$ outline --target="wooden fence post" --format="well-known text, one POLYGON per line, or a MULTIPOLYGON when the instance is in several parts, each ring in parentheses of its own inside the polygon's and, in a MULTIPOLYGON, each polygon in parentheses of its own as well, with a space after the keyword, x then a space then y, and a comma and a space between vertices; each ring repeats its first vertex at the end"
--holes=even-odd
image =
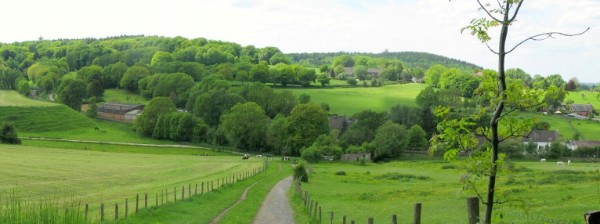
POLYGON ((201 184, 201 194, 204 194, 204 181, 202 181, 201 184))
POLYGON ((87 203, 85 204, 84 215, 84 220, 87 221, 89 208, 87 203))
POLYGON ((342 224, 346 224, 346 216, 344 215, 342 220, 342 224))
POLYGON ((397 218, 396 214, 393 214, 392 217, 392 224, 397 224, 397 218))
POLYGON ((195 187, 195 191, 194 195, 197 195, 198 191, 198 185, 196 182, 195 187))
POLYGON ((155 207, 158 207, 158 193, 155 193, 155 207))
POLYGON ((355 221, 353 220, 351 220, 351 224, 355 224, 355 221))
POLYGON ((323 223, 322 222, 322 213, 321 206, 318 207, 319 215, 319 224, 323 223))
POLYGON ((174 202, 178 201, 177 200, 176 196, 177 194, 177 190, 175 186, 173 192, 174 198, 174 202))
POLYGON ((374 224, 374 219, 371 217, 369 217, 368 220, 368 224, 374 224))
POLYGON ((136 194, 136 200, 135 213, 137 213, 139 208, 139 194, 136 194))
POLYGON ((314 210, 312 210, 313 208, 314 202, 315 201, 311 200, 309 206, 309 215, 310 217, 314 217, 312 211, 314 210))
POLYGON ((125 217, 128 217, 128 198, 126 198, 125 205, 125 217))
POLYGON ((115 221, 119 220, 118 219, 118 210, 119 212, 118 207, 118 203, 115 203, 115 221))
POLYGON ((192 196, 191 193, 191 184, 189 184, 188 187, 188 199, 192 196))
POLYGON ((470 197, 472 198, 467 198, 468 214, 468 223, 470 224, 474 224, 479 223, 479 198, 477 197, 470 197))
POLYGON ((212 181, 211 179, 211 184, 210 191, 212 192, 214 189, 213 179, 212 181))
POLYGON ((422 207, 421 203, 416 203, 414 207, 414 224, 420 224, 421 222, 421 213, 422 207))
POLYGON ((185 190, 184 192, 184 186, 182 186, 181 190, 182 188, 181 193, 181 200, 183 201, 185 199, 184 194, 185 190))
POLYGON ((330 224, 333 224, 334 212, 329 213, 331 214, 330 217, 330 224))
POLYGON ((164 192, 161 188, 161 205, 164 204, 164 192))
POLYGON ((101 204, 100 211, 100 217, 101 215, 100 220, 103 221, 104 221, 104 204, 101 204))
POLYGON ((168 193, 168 189, 165 189, 165 203, 168 203, 168 197, 169 199, 168 193))
POLYGON ((145 208, 149 207, 148 206, 148 195, 149 194, 145 193, 145 208))
POLYGON ((314 211, 314 215, 312 216, 317 217, 318 207, 319 209, 318 202, 319 201, 315 201, 314 211))

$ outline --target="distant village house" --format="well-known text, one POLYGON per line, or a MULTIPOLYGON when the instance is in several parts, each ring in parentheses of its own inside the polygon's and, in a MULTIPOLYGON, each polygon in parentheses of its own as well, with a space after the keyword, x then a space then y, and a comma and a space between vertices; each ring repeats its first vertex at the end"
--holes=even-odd
POLYGON ((559 137, 558 130, 533 130, 530 134, 524 137, 523 140, 524 144, 527 144, 532 143, 536 145, 537 145, 537 150, 540 150, 546 147, 549 147, 552 142, 557 141, 559 137))
POLYGON ((593 115, 594 110, 593 106, 590 104, 572 104, 571 106, 571 110, 574 114, 575 113, 580 116, 589 117, 592 113, 593 115))

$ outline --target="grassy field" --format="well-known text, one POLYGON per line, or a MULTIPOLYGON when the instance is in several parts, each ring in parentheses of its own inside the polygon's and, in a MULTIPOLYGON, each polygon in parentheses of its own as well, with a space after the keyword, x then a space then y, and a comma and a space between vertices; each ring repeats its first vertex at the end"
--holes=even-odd
MULTIPOLYGON (((322 205, 324 215, 334 210, 338 223, 343 215, 348 216, 348 220, 355 220, 359 223, 366 223, 369 216, 377 222, 389 222, 391 214, 398 214, 399 223, 409 223, 412 219, 414 203, 421 202, 423 207, 422 218, 423 223, 467 223, 466 197, 475 195, 472 191, 464 190, 460 180, 463 173, 460 162, 448 163, 440 161, 404 161, 382 164, 370 164, 363 166, 348 164, 313 164, 313 171, 308 183, 303 184, 303 190, 307 191, 322 205), (342 171, 346 175, 337 175, 342 171)), ((574 165, 557 167, 555 163, 523 162, 516 162, 514 172, 499 174, 497 195, 507 195, 500 198, 510 199, 510 203, 497 206, 496 214, 503 214, 503 219, 496 217, 494 223, 582 223, 582 215, 585 211, 598 209, 600 196, 598 189, 600 185, 599 174, 600 164, 574 162, 574 165)), ((478 185, 483 190, 484 183, 478 185)), ((482 204, 481 215, 484 211, 482 204)))
POLYGON ((136 193, 148 192, 152 195, 164 189, 170 189, 217 179, 243 173, 262 165, 263 161, 259 159, 242 160, 238 157, 224 156, 154 155, 146 154, 101 152, 80 150, 70 150, 28 146, 22 146, 0 145, 0 192, 6 192, 15 189, 24 197, 34 199, 50 198, 55 199, 64 199, 75 198, 83 203, 90 203, 96 210, 100 202, 108 204, 124 201, 126 197, 133 201, 136 193))
POLYGON ((575 91, 569 92, 569 94, 565 97, 565 101, 569 100, 573 100, 575 103, 580 104, 592 104, 596 111, 600 109, 600 99, 595 97, 598 93, 582 90, 577 90, 579 91, 575 91))
POLYGON ((219 223, 238 223, 242 224, 249 223, 253 220, 264 199, 270 190, 277 182, 291 174, 291 169, 289 164, 275 163, 271 163, 271 168, 264 173, 251 179, 245 180, 233 186, 204 195, 187 200, 183 202, 160 207, 153 209, 144 210, 139 214, 121 222, 128 223, 208 223, 223 210, 236 202, 246 187, 250 186, 248 193, 247 198, 223 216, 219 223))
POLYGON ((20 107, 31 106, 42 107, 55 106, 59 105, 59 104, 48 102, 34 100, 26 97, 13 90, 0 90, 0 106, 7 106, 20 107))
POLYGON ((150 100, 147 99, 138 94, 132 93, 125 90, 119 89, 106 89, 104 94, 104 98, 103 98, 105 102, 116 102, 120 103, 137 104, 142 104, 147 105, 150 100))
POLYGON ((294 95, 298 96, 303 93, 307 94, 311 96, 311 101, 318 104, 323 103, 328 103, 331 109, 329 113, 350 116, 361 111, 368 109, 376 111, 388 111, 391 107, 399 104, 403 105, 416 106, 415 99, 421 90, 425 88, 425 84, 413 83, 407 84, 388 85, 381 87, 371 87, 365 88, 361 87, 351 88, 319 88, 312 89, 290 88, 279 88, 275 91, 282 91, 287 90, 291 91, 294 95))
POLYGON ((550 125, 550 130, 559 130, 559 139, 562 141, 571 140, 575 134, 575 133, 579 132, 582 139, 593 140, 600 140, 600 133, 596 130, 600 130, 600 122, 587 120, 582 120, 571 118, 567 118, 562 116, 550 115, 544 115, 540 113, 533 113, 530 112, 526 113, 521 113, 520 116, 530 118, 534 118, 538 121, 547 121, 550 125))

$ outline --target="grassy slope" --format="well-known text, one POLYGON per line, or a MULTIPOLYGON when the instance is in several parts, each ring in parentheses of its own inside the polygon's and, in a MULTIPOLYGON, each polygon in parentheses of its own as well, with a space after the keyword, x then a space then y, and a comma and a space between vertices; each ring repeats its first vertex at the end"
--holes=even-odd
MULTIPOLYGON (((441 169, 447 163, 426 161, 416 162, 395 162, 384 164, 370 164, 366 167, 349 164, 317 164, 308 184, 303 184, 303 190, 307 190, 323 207, 323 214, 327 214, 331 211, 335 212, 335 222, 341 222, 342 215, 347 215, 349 220, 355 220, 359 223, 366 223, 368 217, 373 217, 377 223, 386 222, 392 214, 398 214, 399 223, 411 223, 414 203, 421 202, 423 206, 422 223, 466 223, 467 213, 465 198, 475 193, 463 191, 460 179, 463 171, 456 169, 441 169), (428 177, 428 180, 407 179, 403 181, 380 178, 385 173, 395 173, 428 177), (346 176, 333 175, 338 171, 346 171, 346 176)), ((499 174, 498 195, 508 193, 516 207, 497 206, 496 214, 504 213, 504 223, 580 223, 583 212, 596 209, 598 205, 590 202, 598 199, 597 182, 598 164, 575 162, 572 166, 558 167, 553 163, 519 162, 516 166, 522 168, 513 174, 514 180, 510 182, 505 173, 499 174)), ((485 184, 480 184, 480 190, 484 189, 485 184)), ((299 199, 294 202, 300 203, 299 199)))
POLYGON ((538 121, 545 121, 551 124, 550 130, 554 130, 559 129, 559 137, 561 141, 564 141, 572 139, 576 132, 579 132, 583 139, 592 140, 600 140, 600 133, 596 130, 600 130, 600 123, 595 121, 585 120, 581 120, 559 116, 553 115, 543 115, 539 113, 521 113, 521 117, 522 116, 530 118, 534 118, 538 121))
POLYGON ((598 94, 590 91, 578 90, 579 91, 575 91, 569 92, 569 94, 565 97, 565 101, 569 100, 573 100, 575 103, 582 104, 592 104, 595 110, 600 110, 600 99, 595 97, 598 94))
POLYGON ((388 111, 391 107, 399 104, 413 106, 417 106, 414 100, 421 90, 425 88, 425 84, 412 83, 408 84, 388 85, 382 87, 372 88, 374 87, 364 88, 362 87, 350 88, 298 89, 290 88, 275 89, 279 91, 289 90, 297 96, 303 93, 305 93, 311 96, 311 101, 318 104, 323 103, 328 103, 331 109, 330 113, 341 115, 346 115, 350 116, 361 111, 368 109, 376 111, 388 111))
POLYGON ((33 198, 61 198, 76 197, 84 203, 88 203, 96 209, 100 202, 108 204, 124 201, 127 196, 131 202, 136 194, 147 192, 152 195, 166 188, 170 189, 190 184, 194 184, 242 173, 263 164, 261 159, 242 160, 238 157, 214 157, 175 155, 157 155, 126 153, 99 152, 79 150, 68 150, 26 146, 0 145, 0 192, 15 189, 21 194, 33 198))
POLYGON ((27 106, 40 106, 44 107, 49 106, 57 106, 58 104, 47 102, 33 100, 26 97, 13 90, 0 90, 0 106, 16 106, 20 107, 27 106))

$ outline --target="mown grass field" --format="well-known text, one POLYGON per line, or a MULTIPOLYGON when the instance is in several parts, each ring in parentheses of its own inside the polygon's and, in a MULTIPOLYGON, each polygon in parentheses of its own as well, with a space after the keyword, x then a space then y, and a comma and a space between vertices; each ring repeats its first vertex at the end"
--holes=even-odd
POLYGON ((144 105, 148 104, 150 100, 147 99, 138 94, 132 93, 122 89, 106 89, 104 93, 104 98, 103 98, 105 102, 115 102, 131 104, 144 104, 144 105))
POLYGON ((199 184, 203 181, 209 181, 218 179, 246 172, 262 165, 264 160, 254 158, 243 160, 237 156, 200 156, 178 155, 159 155, 128 153, 119 153, 60 149, 26 146, 0 145, 0 192, 8 192, 15 189, 22 197, 35 200, 48 198, 69 201, 75 200, 90 204, 91 208, 97 210, 100 203, 113 204, 117 202, 123 203, 126 197, 131 202, 135 200, 135 194, 148 193, 152 196, 164 189, 172 190, 176 186, 178 190, 183 186, 199 184))
POLYGON ((48 102, 39 101, 33 100, 24 96, 13 90, 0 90, 0 106, 13 106, 18 107, 33 106, 42 107, 55 106, 59 105, 59 104, 48 102))
POLYGON ((391 107, 399 104, 401 105, 416 106, 415 98, 421 90, 425 88, 425 84, 413 83, 405 84, 388 85, 380 87, 335 88, 316 88, 312 89, 290 88, 279 88, 275 91, 291 91, 294 95, 298 96, 304 93, 311 96, 311 101, 317 104, 324 103, 329 104, 331 114, 345 115, 350 116, 354 114, 368 109, 376 111, 388 111, 391 107))
MULTIPOLYGON (((355 220, 359 223, 366 223, 369 217, 373 217, 377 223, 389 221, 392 214, 397 214, 399 223, 411 223, 414 203, 421 202, 423 207, 422 216, 422 223, 467 223, 467 215, 466 198, 476 195, 473 191, 465 190, 460 180, 463 173, 460 162, 449 163, 441 161, 400 161, 383 164, 370 164, 363 166, 342 163, 324 164, 316 164, 311 167, 313 171, 308 183, 303 184, 303 190, 308 191, 313 199, 318 200, 325 215, 334 210, 338 223, 343 215, 348 216, 348 220, 355 220), (335 175, 343 170, 346 175, 335 175)), ((550 161, 545 163, 535 162, 514 162, 516 168, 510 173, 503 173, 499 175, 497 194, 501 199, 509 199, 510 203, 497 206, 495 211, 497 215, 502 214, 503 218, 495 217, 495 223, 583 223, 582 214, 589 210, 598 210, 600 195, 599 164, 574 162, 571 166, 559 166, 550 161)), ((484 191, 485 183, 479 185, 481 191, 484 191)), ((296 206, 296 209, 302 211, 302 206, 296 206)), ((484 205, 480 205, 482 215, 484 205)))

